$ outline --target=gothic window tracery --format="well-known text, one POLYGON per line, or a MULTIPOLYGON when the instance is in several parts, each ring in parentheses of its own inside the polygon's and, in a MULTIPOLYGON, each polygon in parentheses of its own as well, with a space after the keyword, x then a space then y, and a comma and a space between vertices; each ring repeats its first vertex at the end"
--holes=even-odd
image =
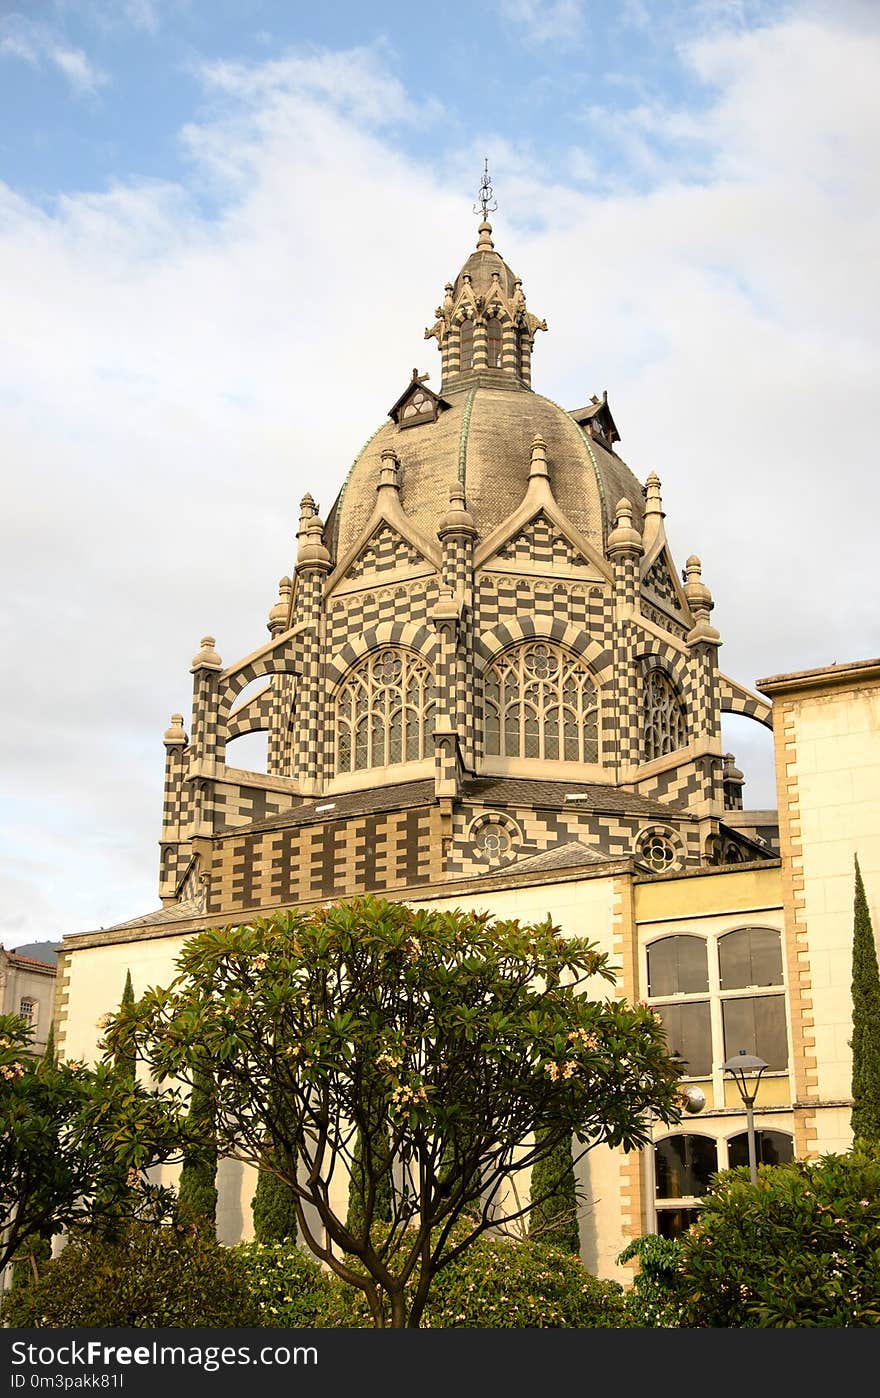
POLYGON ((675 751, 686 744, 687 736, 685 713, 680 694, 674 682, 657 665, 645 667, 643 675, 643 750, 645 761, 650 761, 675 751))
POLYGON ((424 659, 404 649, 387 647, 369 655, 349 673, 337 696, 335 708, 336 775, 419 760, 430 755, 429 741, 434 728, 435 706, 434 672, 424 659))
POLYGON ((530 642, 506 651, 488 668, 484 683, 485 723, 485 753, 494 756, 588 763, 598 762, 598 705, 594 682, 584 663, 564 649, 549 642, 530 642))

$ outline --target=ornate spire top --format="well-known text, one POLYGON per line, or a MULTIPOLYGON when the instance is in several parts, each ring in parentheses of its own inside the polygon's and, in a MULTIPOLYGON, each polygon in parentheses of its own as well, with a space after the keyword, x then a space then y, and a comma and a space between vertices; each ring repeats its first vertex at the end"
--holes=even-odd
POLYGON ((488 172, 488 158, 484 160, 484 171, 482 175, 480 189, 478 195, 478 202, 474 204, 473 209, 474 214, 482 212, 481 232, 485 224, 491 234, 491 228, 488 228, 488 213, 496 211, 498 206, 488 172))

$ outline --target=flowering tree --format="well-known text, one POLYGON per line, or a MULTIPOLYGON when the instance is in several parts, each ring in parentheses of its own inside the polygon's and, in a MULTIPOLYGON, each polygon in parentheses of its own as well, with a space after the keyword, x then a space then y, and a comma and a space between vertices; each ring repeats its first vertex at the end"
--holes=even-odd
POLYGON ((90 1070, 79 1062, 57 1063, 53 1057, 35 1058, 30 1052, 31 1030, 20 1017, 0 1015, 0 1271, 15 1257, 32 1252, 37 1241, 69 1227, 136 1210, 148 1196, 153 1204, 161 1201, 161 1191, 149 1191, 140 1172, 153 1159, 147 1137, 168 1156, 177 1137, 176 1112, 153 1094, 118 1076, 112 1065, 90 1070), (129 1170, 120 1165, 123 1154, 129 1170))
POLYGON ((220 1152, 276 1173, 296 1195, 300 1237, 341 1279, 364 1291, 375 1325, 418 1326, 433 1276, 487 1229, 521 1215, 536 1203, 507 1188, 514 1176, 575 1135, 581 1154, 601 1142, 631 1150, 646 1142, 650 1114, 668 1123, 679 1118, 676 1068, 667 1055, 662 1028, 649 1010, 585 993, 590 979, 613 980, 604 955, 586 940, 562 937, 549 921, 533 926, 490 920, 489 915, 428 911, 368 898, 196 935, 182 949, 176 981, 121 1009, 106 1034, 109 1053, 134 1048, 158 1081, 191 1083, 207 1066, 216 1086, 215 1136, 220 1152), (355 1220, 337 1207, 358 1148, 359 1200, 355 1220))

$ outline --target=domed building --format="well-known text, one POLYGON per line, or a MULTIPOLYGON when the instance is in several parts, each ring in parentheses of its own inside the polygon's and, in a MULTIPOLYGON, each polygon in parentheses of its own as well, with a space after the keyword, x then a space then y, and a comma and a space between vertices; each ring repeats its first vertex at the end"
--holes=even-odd
MULTIPOLYGON (((762 1159, 843 1147, 848 1137, 845 1036, 849 927, 822 928, 814 947, 802 908, 810 801, 822 760, 811 752, 811 786, 796 794, 798 695, 846 689, 858 667, 835 667, 831 681, 776 677, 765 689, 784 698, 775 751, 786 813, 780 848, 776 813, 742 810, 743 775, 722 745, 721 714, 735 712, 772 728, 771 702, 719 672, 712 597, 695 555, 679 570, 667 545, 660 481, 653 472, 642 485, 619 455, 620 437, 606 393, 568 411, 532 388, 532 355, 547 323, 528 309, 522 282, 497 251, 485 211, 475 248, 445 292, 425 336, 440 353, 439 386, 416 368, 356 459, 323 521, 311 494, 302 499, 295 562, 268 614, 268 637, 244 658, 226 665, 208 635, 192 661, 192 722, 175 713, 167 730, 158 909, 111 928, 65 938, 59 962, 58 1039, 65 1052, 88 1060, 97 1050, 96 1018, 116 1005, 129 970, 136 990, 171 979, 182 943, 195 930, 370 892, 422 905, 484 909, 498 917, 545 918, 599 943, 618 975, 616 993, 655 1006, 702 1112, 685 1126, 664 1129, 641 1157, 599 1147, 583 1166, 582 1256, 599 1276, 625 1276, 615 1259, 629 1237, 653 1230, 672 1236, 689 1222, 713 1170, 743 1161, 745 1114, 722 1065, 740 1049, 767 1061, 755 1118, 762 1159), (266 734, 265 771, 235 764, 237 740, 266 734)), ((222 1163, 217 1229, 228 1242, 247 1234, 253 1179, 241 1166, 222 1163)), ((876 683, 873 661, 852 683, 876 683)))
POLYGON ((476 249, 446 291, 426 338, 437 340, 442 362, 438 393, 417 370, 355 462, 323 524, 310 494, 303 498, 293 579, 284 578, 269 617, 270 641, 240 663, 225 668, 208 637, 193 662, 195 698, 190 736, 176 715, 169 730, 160 896, 171 906, 203 898, 206 912, 224 916, 304 899, 407 888, 535 861, 595 863, 633 856, 648 868, 666 870, 766 857, 773 834, 730 822, 726 808, 741 806, 735 786, 725 780, 719 716, 725 707, 768 719, 768 704, 717 673, 718 634, 709 621, 712 599, 692 556, 682 582, 668 550, 658 478, 641 485, 614 449, 620 438, 605 395, 570 413, 532 389, 534 338, 547 324, 528 311, 521 281, 496 251, 489 222, 482 221, 476 249), (234 740, 255 730, 268 732, 267 772, 257 779, 234 765, 234 740))

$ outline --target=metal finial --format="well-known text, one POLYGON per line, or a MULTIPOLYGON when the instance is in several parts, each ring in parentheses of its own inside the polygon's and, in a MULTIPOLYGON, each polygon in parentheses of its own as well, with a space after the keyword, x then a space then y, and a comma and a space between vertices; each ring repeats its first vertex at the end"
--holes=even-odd
POLYGON ((482 212, 483 220, 487 220, 488 213, 498 209, 488 171, 488 158, 486 158, 478 198, 478 203, 473 206, 474 214, 482 212))

